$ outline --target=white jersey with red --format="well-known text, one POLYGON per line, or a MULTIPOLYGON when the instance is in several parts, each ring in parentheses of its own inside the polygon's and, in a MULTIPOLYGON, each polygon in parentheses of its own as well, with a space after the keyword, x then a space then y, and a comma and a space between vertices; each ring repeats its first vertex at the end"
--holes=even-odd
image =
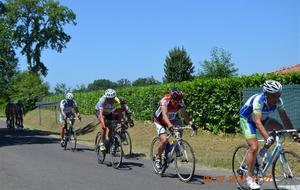
POLYGON ((180 101, 179 104, 175 105, 171 102, 171 98, 170 94, 166 94, 164 98, 161 99, 159 103, 159 107, 157 109, 154 114, 154 122, 155 122, 163 126, 166 126, 162 118, 162 111, 161 106, 167 106, 167 112, 168 118, 171 122, 175 120, 178 112, 181 108, 185 108, 185 105, 183 100, 180 101))

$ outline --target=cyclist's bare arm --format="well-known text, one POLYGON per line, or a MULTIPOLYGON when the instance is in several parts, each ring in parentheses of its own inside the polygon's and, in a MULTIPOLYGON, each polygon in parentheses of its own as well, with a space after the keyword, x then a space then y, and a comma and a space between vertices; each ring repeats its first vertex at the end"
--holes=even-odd
POLYGON ((182 113, 184 120, 186 124, 190 124, 191 119, 190 118, 188 112, 184 109, 186 108, 181 108, 180 111, 182 113))
POLYGON ((106 128, 103 114, 103 110, 101 108, 99 111, 99 116, 98 114, 99 121, 103 129, 105 129, 106 128))
POLYGON ((256 125, 257 128, 261 134, 264 138, 264 139, 268 139, 269 137, 269 135, 264 126, 262 123, 262 115, 259 113, 254 113, 254 121, 256 125))
POLYGON ((167 125, 169 127, 173 126, 168 117, 167 113, 168 109, 167 111, 167 106, 162 105, 161 107, 162 111, 162 118, 163 120, 167 125))
POLYGON ((285 110, 283 109, 279 110, 278 111, 278 112, 283 123, 285 128, 288 129, 293 129, 293 126, 285 110))

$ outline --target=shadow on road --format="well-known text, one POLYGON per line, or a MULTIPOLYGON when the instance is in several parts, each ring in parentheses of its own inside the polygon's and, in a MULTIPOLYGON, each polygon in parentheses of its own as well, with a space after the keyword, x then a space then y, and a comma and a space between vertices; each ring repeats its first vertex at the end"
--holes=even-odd
POLYGON ((19 145, 28 144, 45 144, 58 143, 58 139, 53 138, 49 136, 48 137, 49 133, 43 131, 33 130, 26 130, 26 129, 21 131, 19 130, 9 130, 6 128, 0 128, 0 147, 9 146, 19 145))
POLYGON ((99 122, 93 122, 89 123, 89 124, 82 128, 80 128, 76 130, 76 133, 78 136, 82 135, 86 135, 85 134, 93 132, 97 126, 98 124, 99 126, 99 122))

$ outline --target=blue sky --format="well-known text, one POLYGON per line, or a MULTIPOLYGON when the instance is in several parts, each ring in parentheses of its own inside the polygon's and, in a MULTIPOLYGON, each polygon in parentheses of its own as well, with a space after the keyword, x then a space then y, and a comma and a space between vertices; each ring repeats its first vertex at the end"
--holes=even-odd
MULTIPOLYGON (((126 78, 132 81, 140 77, 148 77, 152 76, 156 79, 161 81, 164 74, 163 66, 169 50, 177 46, 185 48, 192 60, 197 71, 200 67, 198 62, 210 59, 210 50, 214 47, 224 48, 232 54, 232 61, 239 70, 238 75, 247 75, 268 72, 292 65, 300 63, 300 1, 296 0, 188 0, 111 0, 107 1, 99 0, 61 0, 61 4, 65 5, 72 9, 77 15, 77 26, 65 25, 65 31, 73 37, 61 54, 50 49, 43 52, 42 59, 49 70, 48 75, 45 79, 53 89, 57 83, 66 83, 70 88, 77 85, 90 83, 97 79, 108 79, 112 81, 116 81, 122 78, 126 78)), ((25 59, 21 58, 21 70, 26 68, 25 59)))

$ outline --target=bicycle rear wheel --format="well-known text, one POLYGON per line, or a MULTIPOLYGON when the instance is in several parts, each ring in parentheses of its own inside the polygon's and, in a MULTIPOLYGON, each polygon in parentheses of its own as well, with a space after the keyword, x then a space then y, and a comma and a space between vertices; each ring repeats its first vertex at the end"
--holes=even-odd
POLYGON ((190 181, 193 178, 195 170, 195 157, 194 152, 191 146, 187 141, 183 140, 182 139, 180 143, 179 141, 176 145, 174 154, 175 158, 175 168, 177 172, 177 174, 181 181, 186 182, 190 181))
POLYGON ((123 153, 125 157, 130 157, 132 153, 132 143, 131 138, 128 132, 129 131, 123 130, 121 129, 119 132, 120 137, 122 142, 123 153))
POLYGON ((278 156, 277 156, 273 163, 272 170, 272 175, 274 184, 276 189, 288 189, 292 190, 296 189, 300 189, 300 156, 295 153, 296 152, 289 151, 285 151, 278 156))
POLYGON ((116 134, 113 138, 110 146, 111 163, 113 167, 117 169, 118 168, 119 168, 122 162, 123 154, 122 144, 120 136, 116 134))
POLYGON ((97 160, 99 164, 103 164, 104 160, 105 160, 106 152, 102 151, 100 151, 100 144, 101 134, 102 133, 98 132, 95 138, 95 151, 97 156, 97 160))
POLYGON ((239 145, 235 150, 233 154, 232 163, 232 170, 237 184, 242 190, 248 189, 246 182, 246 179, 248 172, 246 161, 246 157, 248 152, 248 145, 244 144, 243 145, 239 145))

